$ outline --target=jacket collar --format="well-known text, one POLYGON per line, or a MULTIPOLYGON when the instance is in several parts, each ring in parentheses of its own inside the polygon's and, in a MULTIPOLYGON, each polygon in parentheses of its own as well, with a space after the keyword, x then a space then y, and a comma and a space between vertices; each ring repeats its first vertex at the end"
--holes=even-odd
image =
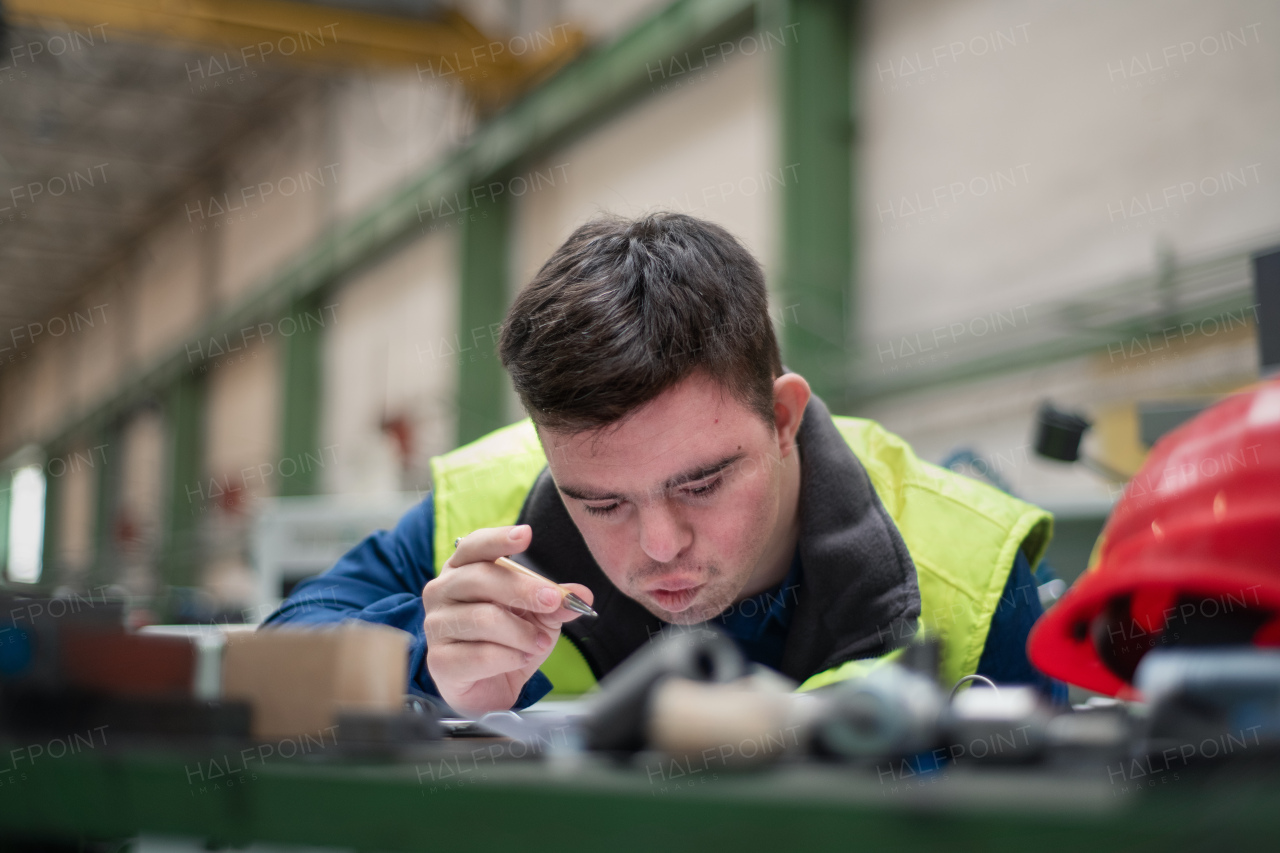
POLYGON ((782 671, 801 681, 816 673, 852 659, 880 656, 905 635, 903 625, 913 629, 922 608, 914 564, 897 529, 874 490, 866 470, 837 429, 825 405, 815 395, 809 403, 797 438, 801 454, 800 519, 799 547, 803 574, 798 600, 783 654, 782 671))

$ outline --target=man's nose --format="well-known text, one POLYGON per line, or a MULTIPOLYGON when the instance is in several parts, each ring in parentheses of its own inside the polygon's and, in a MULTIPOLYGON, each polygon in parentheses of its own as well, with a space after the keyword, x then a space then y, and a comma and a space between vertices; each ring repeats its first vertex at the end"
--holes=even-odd
POLYGON ((641 548, 648 557, 660 563, 666 563, 675 559, 692 541, 692 531, 679 516, 660 500, 651 506, 643 508, 639 514, 640 538, 641 548))

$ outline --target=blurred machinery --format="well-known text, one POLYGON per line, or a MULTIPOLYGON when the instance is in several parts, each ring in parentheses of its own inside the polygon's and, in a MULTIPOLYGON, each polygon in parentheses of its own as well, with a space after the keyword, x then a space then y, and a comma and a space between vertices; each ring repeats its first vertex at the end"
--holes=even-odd
POLYGON ((1085 432, 1091 428, 1091 422, 1079 414, 1059 410, 1052 403, 1045 401, 1037 414, 1034 448, 1037 454, 1044 458, 1071 463, 1078 462, 1108 480, 1119 483, 1126 481, 1127 476, 1096 459, 1081 453, 1080 446, 1085 432))
POLYGON ((421 495, 410 493, 369 498, 324 496, 265 499, 260 501, 252 538, 253 559, 257 583, 257 599, 254 603, 255 623, 261 621, 287 597, 298 582, 326 571, 373 530, 393 528, 407 509, 422 499, 421 495))

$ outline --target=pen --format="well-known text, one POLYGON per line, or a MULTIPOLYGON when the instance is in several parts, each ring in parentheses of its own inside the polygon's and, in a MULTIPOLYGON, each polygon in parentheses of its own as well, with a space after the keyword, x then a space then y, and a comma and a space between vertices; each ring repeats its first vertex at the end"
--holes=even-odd
POLYGON ((556 589, 562 593, 563 597, 562 605, 566 608, 581 614, 594 617, 598 616, 597 612, 578 596, 541 574, 506 557, 498 557, 493 562, 509 570, 524 574, 543 581, 553 583, 556 589))

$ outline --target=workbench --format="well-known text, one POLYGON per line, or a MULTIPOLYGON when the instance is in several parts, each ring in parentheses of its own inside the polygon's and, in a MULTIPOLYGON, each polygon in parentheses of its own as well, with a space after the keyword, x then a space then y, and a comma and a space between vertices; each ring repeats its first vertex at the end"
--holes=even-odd
POLYGON ((889 769, 794 761, 745 770, 667 763, 655 755, 626 764, 586 754, 553 754, 521 758, 506 740, 460 739, 415 746, 397 757, 336 755, 334 747, 314 748, 287 758, 224 745, 205 748, 122 743, 107 736, 106 743, 55 758, 44 755, 19 763, 0 779, 0 836, 5 850, 24 840, 45 844, 80 839, 128 839, 140 834, 201 839, 215 848, 259 842, 298 844, 360 850, 585 851, 777 850, 982 851, 1227 850, 1274 847, 1280 837, 1280 763, 1261 755, 1224 765, 1130 768, 951 767, 929 774, 903 775, 889 769))

